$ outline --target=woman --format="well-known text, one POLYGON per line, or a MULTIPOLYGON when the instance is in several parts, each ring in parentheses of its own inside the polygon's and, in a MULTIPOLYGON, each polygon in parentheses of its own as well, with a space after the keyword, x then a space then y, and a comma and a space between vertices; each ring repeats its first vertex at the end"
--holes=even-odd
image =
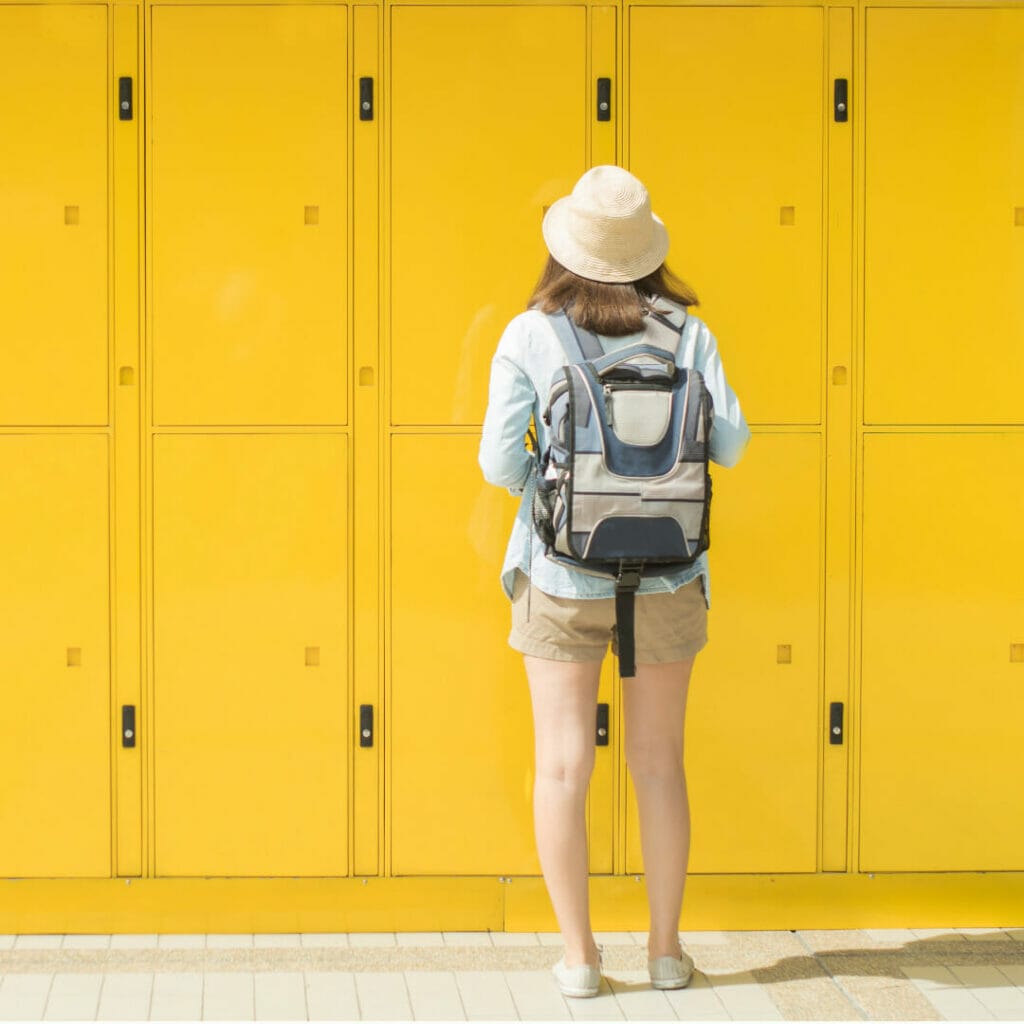
MULTIPOLYGON (((713 335, 686 307, 697 304, 696 295, 665 267, 669 236, 640 180, 621 167, 604 164, 584 173, 570 195, 557 200, 546 213, 541 228, 550 257, 526 309, 508 323, 492 360, 489 399, 478 455, 485 480, 522 497, 501 572, 502 587, 512 602, 511 647, 522 653, 531 691, 535 731, 534 818, 540 863, 566 948, 553 972, 564 995, 596 996, 601 980, 601 951, 590 928, 585 802, 595 756, 594 726, 601 665, 610 640, 616 654, 614 581, 582 573, 548 559, 531 519, 535 457, 523 444, 532 412, 541 453, 549 442, 541 414, 553 375, 567 360, 546 314, 564 307, 576 324, 597 334, 606 353, 642 340, 647 313, 660 313, 682 330, 676 363, 701 370, 713 398, 715 415, 708 456, 720 466, 735 466, 751 437, 739 403, 726 380, 713 335)), ((689 852, 689 812, 682 753, 687 689, 695 657, 705 644, 711 585, 705 552, 678 574, 643 578, 635 598, 636 676, 623 679, 625 754, 636 790, 650 917, 648 960, 652 984, 659 988, 684 987, 692 977, 693 961, 680 947, 678 930, 689 852)))

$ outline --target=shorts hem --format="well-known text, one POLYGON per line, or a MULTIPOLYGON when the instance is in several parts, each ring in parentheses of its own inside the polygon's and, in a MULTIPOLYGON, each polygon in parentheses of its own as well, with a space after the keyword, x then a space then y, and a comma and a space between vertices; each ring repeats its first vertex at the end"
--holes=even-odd
POLYGON ((521 653, 554 660, 570 662, 602 662, 607 652, 607 644, 602 648, 551 643, 524 636, 517 633, 511 633, 508 638, 509 646, 521 653))

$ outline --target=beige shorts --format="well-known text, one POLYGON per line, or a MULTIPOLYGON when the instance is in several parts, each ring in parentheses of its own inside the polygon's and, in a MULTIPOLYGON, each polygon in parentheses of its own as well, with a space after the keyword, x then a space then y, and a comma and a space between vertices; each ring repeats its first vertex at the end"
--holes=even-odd
MULTIPOLYGON (((614 655, 619 654, 615 625, 615 598, 564 598, 550 595, 533 585, 528 576, 517 568, 513 580, 512 625, 508 644, 518 652, 556 660, 586 662, 603 660, 610 641, 614 655)), ((690 659, 707 644, 707 608, 701 576, 673 592, 637 594, 634 599, 635 663, 663 663, 690 659)))

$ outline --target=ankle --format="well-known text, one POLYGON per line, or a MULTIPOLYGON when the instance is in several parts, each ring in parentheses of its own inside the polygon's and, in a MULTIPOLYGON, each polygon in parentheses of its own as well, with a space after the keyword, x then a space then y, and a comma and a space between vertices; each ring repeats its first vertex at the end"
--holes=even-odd
POLYGON ((670 938, 662 940, 649 940, 648 947, 648 955, 649 959, 655 959, 665 956, 669 956, 679 959, 682 955, 682 949, 678 937, 674 939, 670 938))
POLYGON ((592 944, 591 946, 582 948, 566 946, 564 956, 566 966, 571 967, 587 964, 595 967, 599 967, 599 950, 596 944, 592 944))

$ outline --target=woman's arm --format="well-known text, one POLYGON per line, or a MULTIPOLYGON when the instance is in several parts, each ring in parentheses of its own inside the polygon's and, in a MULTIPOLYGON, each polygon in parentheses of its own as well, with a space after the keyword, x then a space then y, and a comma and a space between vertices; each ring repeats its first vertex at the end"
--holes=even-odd
POLYGON ((486 481, 497 486, 506 486, 512 494, 521 494, 529 475, 534 456, 525 446, 524 441, 536 395, 532 382, 515 357, 522 347, 518 344, 522 325, 515 318, 505 329, 492 359, 488 402, 479 448, 478 460, 486 481))
POLYGON ((751 438, 751 432, 744 416, 738 399, 727 381, 718 351, 716 338, 703 322, 701 331, 705 334, 704 345, 698 347, 698 353, 703 352, 703 358, 698 357, 697 369, 701 370, 714 403, 714 420, 709 443, 709 457, 716 463, 727 468, 735 467, 751 438))

